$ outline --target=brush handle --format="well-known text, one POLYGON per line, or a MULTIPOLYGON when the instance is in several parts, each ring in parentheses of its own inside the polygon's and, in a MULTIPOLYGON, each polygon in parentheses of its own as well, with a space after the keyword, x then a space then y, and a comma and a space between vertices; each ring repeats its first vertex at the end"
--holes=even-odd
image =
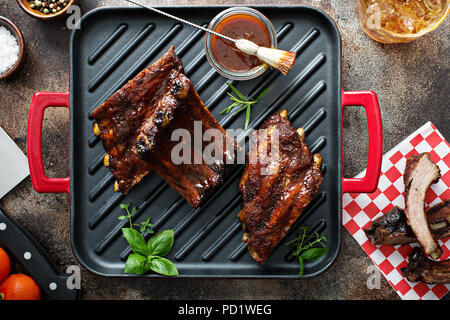
POLYGON ((160 10, 153 7, 142 4, 133 0, 126 0, 129 2, 136 5, 141 7, 155 12, 175 20, 180 22, 194 27, 222 38, 227 40, 229 41, 236 42, 236 40, 229 37, 216 32, 201 26, 175 16, 160 10))

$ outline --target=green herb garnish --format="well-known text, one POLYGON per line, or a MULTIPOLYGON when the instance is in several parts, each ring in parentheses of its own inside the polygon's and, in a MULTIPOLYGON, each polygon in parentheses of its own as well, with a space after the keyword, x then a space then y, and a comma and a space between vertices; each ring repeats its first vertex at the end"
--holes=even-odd
POLYGON ((260 101, 263 96, 270 90, 267 88, 258 95, 256 99, 248 98, 235 87, 231 83, 227 82, 227 84, 231 90, 235 93, 235 96, 228 92, 227 93, 230 98, 233 102, 230 106, 222 110, 220 114, 229 114, 233 108, 235 110, 233 116, 237 115, 240 111, 246 110, 246 117, 244 130, 247 130, 250 120, 251 106, 255 104, 260 101))
POLYGON ((153 229, 154 225, 151 224, 149 218, 139 224, 133 224, 131 219, 137 210, 135 206, 129 211, 130 204, 121 204, 121 208, 127 212, 127 215, 120 216, 118 220, 123 220, 128 219, 130 224, 130 228, 122 228, 123 235, 129 244, 133 252, 129 256, 125 264, 124 273, 143 274, 151 270, 157 273, 168 276, 174 276, 178 275, 178 271, 175 265, 169 260, 163 257, 171 251, 174 240, 174 234, 173 230, 166 230, 159 233, 152 237, 146 243, 144 236, 139 232, 154 233, 153 229), (132 227, 134 226, 138 227, 140 232, 132 227))
POLYGON ((155 233, 152 229, 154 228, 154 225, 150 223, 150 217, 147 217, 146 220, 138 224, 133 224, 132 221, 132 217, 136 212, 137 208, 133 207, 130 213, 129 208, 130 204, 121 204, 120 207, 124 210, 126 211, 127 215, 125 215, 119 216, 119 220, 123 220, 128 219, 131 229, 134 225, 135 226, 139 228, 140 232, 145 232, 151 234, 155 233))
POLYGON ((303 226, 299 228, 299 232, 296 238, 286 243, 285 245, 291 248, 293 255, 297 257, 299 261, 300 267, 299 277, 303 275, 304 269, 304 261, 313 261, 317 260, 326 254, 328 250, 323 242, 327 241, 325 235, 319 235, 316 231, 313 235, 308 235, 307 232, 308 227, 303 226), (317 247, 318 244, 322 247, 317 247))

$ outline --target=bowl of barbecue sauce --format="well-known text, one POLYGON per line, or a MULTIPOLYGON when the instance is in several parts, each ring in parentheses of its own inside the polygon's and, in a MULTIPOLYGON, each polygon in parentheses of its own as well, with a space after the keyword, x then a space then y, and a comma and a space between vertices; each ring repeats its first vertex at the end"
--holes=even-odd
MULTIPOLYGON (((210 23, 208 28, 214 31, 234 39, 246 39, 255 43, 260 46, 269 47, 277 47, 276 32, 270 20, 257 10, 245 7, 233 7, 219 13, 210 23)), ((212 66, 223 76, 231 79, 240 80, 248 80, 257 77, 270 67, 255 56, 249 55, 239 50, 233 42, 208 33, 206 33, 204 41, 207 59, 212 66)))

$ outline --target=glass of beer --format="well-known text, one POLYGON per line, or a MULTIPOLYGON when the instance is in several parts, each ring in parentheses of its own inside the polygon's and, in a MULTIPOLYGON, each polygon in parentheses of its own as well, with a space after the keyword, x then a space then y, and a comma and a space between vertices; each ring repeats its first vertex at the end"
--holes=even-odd
POLYGON ((398 43, 411 41, 437 28, 449 14, 450 0, 358 0, 357 12, 361 27, 371 39, 384 43, 398 43))

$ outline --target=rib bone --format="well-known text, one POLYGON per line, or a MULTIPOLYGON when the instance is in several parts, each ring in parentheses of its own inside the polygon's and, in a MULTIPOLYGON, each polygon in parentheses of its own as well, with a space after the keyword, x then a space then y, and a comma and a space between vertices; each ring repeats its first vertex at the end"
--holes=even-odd
POLYGON ((425 194, 430 185, 438 181, 440 177, 440 172, 439 168, 430 158, 429 153, 423 153, 418 155, 410 157, 407 161, 404 175, 406 208, 405 211, 408 223, 411 227, 419 242, 423 248, 426 254, 430 255, 432 259, 438 259, 442 253, 442 250, 432 234, 428 225, 425 213, 425 194))
MULTIPOLYGON (((417 242, 417 238, 411 228, 407 223, 405 211, 398 207, 394 207, 388 212, 374 220, 369 227, 364 230, 369 240, 372 244, 377 244, 398 245, 417 242)), ((450 224, 448 220, 450 217, 450 199, 449 199, 432 207, 426 212, 427 220, 434 238, 439 239, 450 236, 450 224)))
POLYGON ((409 281, 413 282, 422 281, 426 283, 433 284, 441 284, 450 283, 450 260, 440 261, 433 261, 425 257, 419 248, 414 248, 414 249, 409 257, 409 262, 407 267, 401 270, 407 279, 409 281))

